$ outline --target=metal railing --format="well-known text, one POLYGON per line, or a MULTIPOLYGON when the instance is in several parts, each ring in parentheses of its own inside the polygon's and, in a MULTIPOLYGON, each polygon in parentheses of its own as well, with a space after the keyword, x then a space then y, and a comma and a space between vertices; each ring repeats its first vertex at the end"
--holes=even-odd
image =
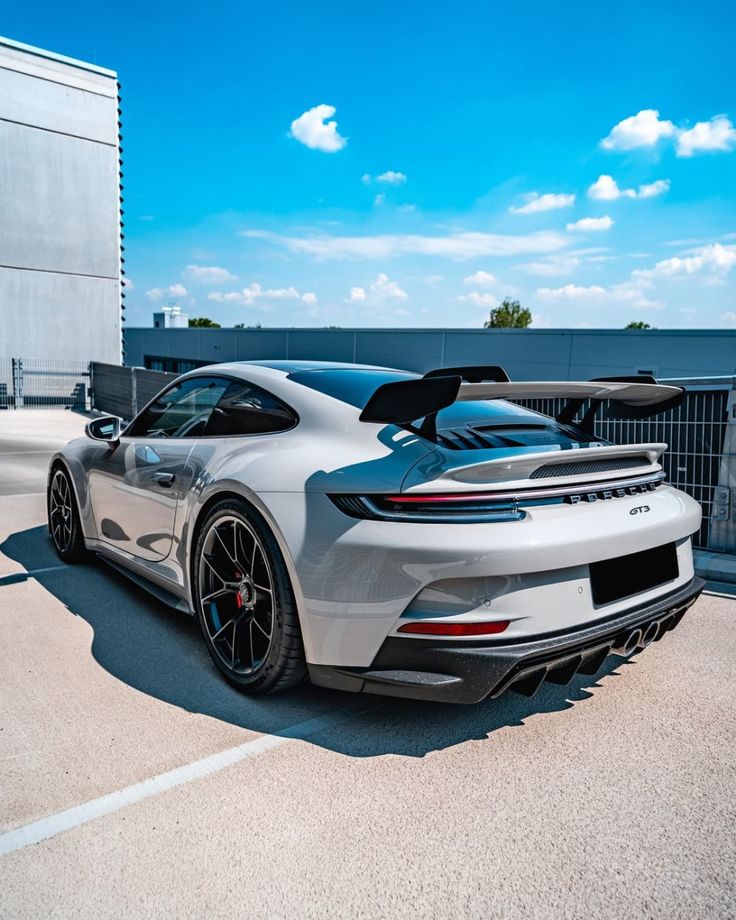
MULTIPOLYGON (((736 553, 736 377, 665 381, 684 385, 687 389, 685 400, 679 407, 659 418, 639 420, 599 420, 595 427, 597 436, 615 443, 665 442, 670 446, 662 461, 669 482, 695 498, 703 508, 703 524, 694 538, 694 546, 725 552, 736 553)), ((82 409, 91 408, 130 420, 177 374, 99 363, 0 358, 0 409, 55 407, 82 409)), ((524 405, 553 417, 559 413, 563 400, 520 400, 524 405)), ((583 405, 579 418, 588 406, 583 405)))
MULTIPOLYGON (((736 553, 736 522, 733 517, 736 506, 736 447, 734 405, 736 378, 722 377, 693 380, 671 380, 662 382, 681 384, 687 388, 685 399, 680 406, 659 418, 636 420, 597 420, 595 427, 598 437, 620 444, 651 442, 667 443, 670 447, 661 459, 668 481, 689 494, 699 502, 703 510, 703 521, 699 532, 694 537, 694 546, 736 553)), ((519 400, 525 406, 551 416, 557 415, 565 401, 557 399, 519 400)), ((580 419, 588 407, 587 402, 577 414, 580 419)))
POLYGON ((82 361, 11 357, 7 358, 0 357, 0 409, 72 409, 84 411, 88 408, 89 363, 82 361))
POLYGON ((177 374, 138 368, 124 367, 93 361, 90 365, 91 377, 92 408, 119 416, 128 422, 168 383, 177 378, 177 374))

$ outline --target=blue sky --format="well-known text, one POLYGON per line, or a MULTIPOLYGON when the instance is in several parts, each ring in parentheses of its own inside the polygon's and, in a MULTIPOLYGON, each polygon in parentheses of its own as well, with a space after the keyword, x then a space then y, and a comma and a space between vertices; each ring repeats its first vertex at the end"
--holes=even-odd
POLYGON ((510 294, 532 310, 535 326, 619 327, 636 318, 660 327, 734 327, 736 320, 736 57, 733 52, 736 16, 732 3, 435 3, 101 3, 32 3, 5 8, 3 30, 7 36, 118 70, 122 84, 128 324, 150 325, 153 308, 174 303, 227 325, 479 326, 497 301, 510 294))

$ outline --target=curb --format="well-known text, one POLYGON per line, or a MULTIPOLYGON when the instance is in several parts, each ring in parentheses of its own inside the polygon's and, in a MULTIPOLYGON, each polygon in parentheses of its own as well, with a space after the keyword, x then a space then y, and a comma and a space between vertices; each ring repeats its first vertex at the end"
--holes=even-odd
POLYGON ((707 581, 716 582, 732 585, 736 585, 736 555, 725 553, 719 553, 696 549, 693 552, 695 570, 696 574, 707 581))

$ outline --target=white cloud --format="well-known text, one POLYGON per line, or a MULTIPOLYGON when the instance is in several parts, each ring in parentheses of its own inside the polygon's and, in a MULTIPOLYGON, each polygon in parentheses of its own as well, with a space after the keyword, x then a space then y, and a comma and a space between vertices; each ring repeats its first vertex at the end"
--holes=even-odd
POLYGON ((185 297, 189 294, 187 290, 181 283, 176 283, 164 288, 154 288, 147 291, 146 293, 149 298, 153 300, 160 300, 166 297, 172 297, 176 298, 185 297))
POLYGON ((224 268, 213 266, 187 265, 183 272, 183 276, 191 280, 206 284, 217 284, 235 281, 237 277, 224 268))
POLYGON ((679 133, 677 140, 677 155, 681 157, 690 157, 697 153, 715 151, 729 151, 736 147, 736 129, 730 119, 723 115, 717 115, 709 121, 696 123, 691 129, 683 130, 679 133))
POLYGON ((383 205, 385 202, 385 197, 386 199, 385 193, 380 193, 375 196, 373 204, 377 207, 383 205))
POLYGON ((726 326, 731 327, 736 327, 736 312, 730 311, 721 314, 720 318, 726 326))
POLYGON ((718 281, 728 274, 736 264, 736 245, 725 245, 718 243, 692 249, 689 255, 671 257, 657 262, 653 268, 636 270, 632 273, 632 277, 640 281, 647 281, 655 277, 666 278, 681 278, 691 276, 696 274, 710 276, 710 280, 718 281))
POLYGON ((131 279, 127 277, 122 277, 121 282, 122 286, 126 288, 129 291, 131 291, 136 287, 131 279))
POLYGON ((595 200, 616 200, 622 197, 629 197, 634 198, 638 195, 634 189, 621 189, 611 175, 603 174, 588 188, 588 197, 595 200))
POLYGON ((364 174, 361 178, 362 184, 369 185, 374 181, 381 184, 398 186, 407 183, 407 176, 403 173, 398 171, 388 170, 383 173, 374 177, 369 174, 364 174))
POLYGON ((576 269, 581 263, 581 259, 575 255, 558 255, 548 257, 548 258, 519 265, 517 267, 531 274, 553 277, 567 275, 576 269))
POLYGON ((517 207, 513 206, 508 209, 513 214, 521 215, 539 213, 568 207, 574 204, 576 196, 573 194, 558 194, 552 193, 540 194, 533 192, 526 196, 527 203, 517 207))
POLYGON ((269 301, 276 300, 291 300, 300 301, 310 305, 316 304, 317 298, 313 292, 300 293, 294 286, 276 289, 264 289, 257 281, 239 291, 229 292, 211 292, 208 296, 209 300, 219 303, 230 303, 247 306, 260 306, 269 301))
POLYGON ((461 260, 494 256, 513 256, 553 252, 568 246, 568 240, 561 234, 549 231, 542 231, 524 235, 507 235, 478 232, 456 232, 443 236, 433 236, 414 234, 390 234, 371 236, 338 236, 318 235, 302 237, 291 237, 260 230, 241 231, 244 237, 266 239, 286 247, 289 251, 309 255, 319 260, 332 259, 374 259, 405 255, 424 255, 461 260))
POLYGON ((669 179, 660 179, 648 184, 640 185, 638 191, 633 188, 624 189, 620 188, 612 176, 603 174, 588 188, 588 196, 593 200, 612 201, 623 197, 632 198, 652 198, 669 190, 670 184, 669 179))
POLYGON ((545 299, 565 299, 576 300, 603 297, 606 292, 603 287, 595 285, 585 287, 572 284, 567 284, 558 288, 539 288, 536 295, 545 299))
POLYGON ((497 306, 498 302, 497 298, 488 292, 469 292, 455 298, 457 301, 469 303, 475 306, 493 308, 497 306))
POLYGON ((671 121, 659 119, 659 111, 651 109, 640 110, 636 115, 624 119, 614 126, 610 133, 601 143, 602 148, 613 150, 629 150, 642 147, 650 147, 656 145, 660 139, 671 137, 675 134, 676 128, 671 121))
POLYGON ((573 284, 568 284, 558 288, 541 288, 537 290, 537 297, 548 300, 569 300, 576 301, 625 303, 630 306, 644 309, 649 308, 660 308, 664 305, 657 301, 652 301, 645 297, 639 286, 632 282, 614 284, 609 289, 598 285, 584 286, 577 286, 573 284))
POLYGON ((598 218, 583 218, 575 222, 566 224, 566 230, 574 232, 603 231, 610 229, 613 226, 614 220, 608 215, 598 218))
POLYGON ((368 285, 368 290, 364 287, 357 286, 351 287, 347 301, 353 303, 367 300, 378 301, 395 300, 404 301, 408 299, 407 293, 401 288, 397 282, 392 280, 384 273, 379 273, 375 280, 368 285))
MULTIPOLYGON (((681 157, 690 157, 698 153, 717 151, 730 151, 736 148, 736 128, 726 115, 716 115, 708 121, 697 122, 692 128, 679 127, 667 120, 660 120, 658 110, 646 109, 618 123, 601 143, 602 148, 613 150, 629 150, 642 147, 653 147, 661 138, 670 138, 675 141, 677 155, 681 157)), ((667 189, 661 189, 648 195, 642 193, 643 186, 639 191, 639 197, 649 197, 667 189)))
POLYGON ((479 270, 474 273, 464 278, 464 284, 485 287, 493 284, 496 280, 495 276, 487 271, 479 270))
POLYGON ((370 288, 373 295, 379 299, 394 299, 405 300, 409 298, 404 290, 400 287, 396 281, 392 281, 385 273, 380 273, 377 277, 375 281, 371 283, 370 288))
POLYGON ((348 140, 338 133, 336 121, 325 121, 336 114, 335 106, 320 104, 306 111, 291 123, 291 136, 309 148, 329 152, 336 152, 342 149, 348 140))
POLYGON ((659 179, 651 183, 645 184, 639 186, 638 195, 639 198, 644 199, 658 196, 658 195, 666 193, 670 187, 670 179, 659 179))

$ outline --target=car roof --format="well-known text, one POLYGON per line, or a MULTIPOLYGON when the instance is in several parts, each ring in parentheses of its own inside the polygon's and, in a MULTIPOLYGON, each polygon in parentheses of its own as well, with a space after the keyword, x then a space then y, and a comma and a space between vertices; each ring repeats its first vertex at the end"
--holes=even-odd
POLYGON ((274 359, 270 360, 244 361, 231 363, 252 366, 259 366, 281 371, 287 374, 317 370, 366 370, 387 371, 412 374, 412 371, 389 368, 383 366, 362 364, 347 362, 304 360, 281 360, 274 359))

